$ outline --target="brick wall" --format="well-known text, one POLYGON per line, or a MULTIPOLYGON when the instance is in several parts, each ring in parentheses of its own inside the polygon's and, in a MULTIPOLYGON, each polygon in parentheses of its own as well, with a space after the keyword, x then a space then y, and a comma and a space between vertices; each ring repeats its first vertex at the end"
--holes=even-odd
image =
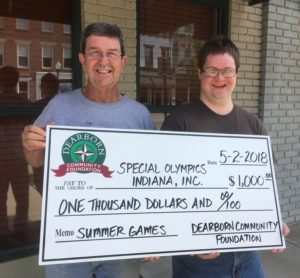
POLYGON ((136 0, 84 0, 82 3, 82 17, 83 27, 94 22, 101 21, 116 24, 120 27, 124 34, 125 38, 126 53, 128 60, 125 70, 121 77, 119 85, 120 90, 130 97, 135 99, 136 95, 136 19, 136 0))
POLYGON ((260 79, 261 49, 262 27, 262 5, 248 6, 247 1, 241 0, 230 0, 229 31, 229 36, 237 46, 240 52, 240 58, 241 66, 238 74, 237 85, 233 97, 235 103, 243 107, 254 114, 258 114, 259 106, 260 79))
POLYGON ((263 69, 262 78, 262 92, 260 113, 272 139, 272 145, 278 162, 276 166, 277 179, 280 203, 281 203, 283 219, 288 223, 300 221, 300 188, 299 184, 300 178, 300 109, 300 0, 270 0, 268 5, 264 6, 263 41, 262 63, 265 65, 263 69))

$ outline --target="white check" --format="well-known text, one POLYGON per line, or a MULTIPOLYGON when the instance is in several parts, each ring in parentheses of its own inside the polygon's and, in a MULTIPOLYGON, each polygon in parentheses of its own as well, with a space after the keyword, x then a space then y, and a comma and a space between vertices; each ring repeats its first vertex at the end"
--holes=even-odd
POLYGON ((56 126, 48 126, 45 162, 44 187, 39 260, 40 264, 50 264, 158 256, 203 253, 214 251, 222 252, 267 249, 285 247, 275 177, 270 140, 269 136, 254 136, 126 130, 96 129, 56 126))

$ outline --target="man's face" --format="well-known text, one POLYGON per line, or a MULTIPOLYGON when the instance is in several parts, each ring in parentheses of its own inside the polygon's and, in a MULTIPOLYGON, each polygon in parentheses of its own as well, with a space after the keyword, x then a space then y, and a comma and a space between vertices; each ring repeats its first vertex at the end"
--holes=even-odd
POLYGON ((80 53, 79 58, 82 65, 88 76, 88 80, 89 84, 95 88, 108 89, 112 89, 116 87, 121 73, 124 67, 127 60, 127 56, 121 56, 120 43, 117 38, 110 38, 108 37, 91 35, 87 38, 86 43, 86 48, 84 54, 80 53))
POLYGON ((226 53, 224 54, 211 54, 207 56, 206 61, 203 67, 203 71, 199 70, 198 74, 201 82, 201 93, 200 98, 206 103, 214 105, 227 105, 232 103, 232 93, 235 87, 236 83, 236 68, 234 60, 232 56, 226 53), (211 76, 218 70, 223 71, 225 76, 220 72, 215 76, 211 76))

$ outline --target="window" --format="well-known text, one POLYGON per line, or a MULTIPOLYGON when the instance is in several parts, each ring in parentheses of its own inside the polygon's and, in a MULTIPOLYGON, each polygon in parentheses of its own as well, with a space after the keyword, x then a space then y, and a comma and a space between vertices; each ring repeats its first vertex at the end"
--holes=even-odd
POLYGON ((0 41, 0 66, 3 66, 4 64, 4 43, 1 43, 0 41))
POLYGON ((145 67, 148 68, 153 68, 153 46, 149 45, 145 45, 145 67))
POLYGON ((29 48, 27 44, 18 44, 18 62, 18 67, 28 67, 29 65, 28 61, 29 53, 29 48))
POLYGON ((2 16, 0 16, 0 29, 4 28, 4 21, 2 16))
POLYGON ((71 34, 71 25, 67 24, 64 24, 63 27, 63 33, 66 34, 71 34))
POLYGON ((54 51, 52 46, 43 46, 42 49, 42 68, 52 68, 53 66, 53 55, 54 51))
POLYGON ((52 22, 48 22, 44 21, 42 23, 42 31, 45 32, 53 32, 54 24, 52 22))
POLYGON ((161 57, 165 58, 169 58, 170 56, 170 47, 161 47, 161 57))
POLYGON ((18 93, 21 94, 27 95, 26 96, 27 98, 29 86, 28 81, 21 81, 20 79, 18 86, 18 93))
POLYGON ((28 30, 29 28, 29 20, 25 19, 21 19, 17 18, 16 21, 16 29, 23 30, 28 30))
POLYGON ((140 0, 140 20, 139 24, 140 28, 140 59, 139 63, 140 67, 139 74, 140 85, 138 99, 146 105, 151 106, 161 107, 162 112, 169 111, 168 106, 180 105, 199 98, 199 81, 197 73, 197 54, 202 44, 209 38, 218 33, 226 33, 226 27, 228 20, 228 1, 221 1, 207 0, 197 1, 179 0, 157 1, 153 5, 153 1, 140 0))
POLYGON ((71 48, 69 47, 64 47, 63 50, 63 68, 66 69, 70 69, 72 65, 71 52, 71 48))
MULTIPOLYGON (((41 78, 48 73, 56 76, 55 63, 59 59, 62 64, 63 50, 64 45, 75 49, 79 48, 79 43, 72 47, 70 31, 71 26, 72 12, 76 19, 75 26, 71 27, 76 29, 74 40, 78 41, 81 30, 81 1, 64 0, 42 1, 22 1, 0 0, 0 77, 5 76, 4 80, 10 83, 13 89, 7 91, 1 88, 0 97, 0 184, 1 188, 0 197, 0 262, 37 254, 38 250, 39 231, 41 215, 41 203, 43 172, 42 168, 34 169, 28 165, 24 157, 21 136, 24 126, 33 122, 42 110, 49 98, 37 103, 37 101, 41 96, 40 92, 41 78), (45 49, 52 46, 53 51, 45 49), (66 24, 66 33, 62 32, 66 24)), ((72 68, 63 68, 59 74, 64 85, 71 87, 72 82, 77 83, 80 87, 82 80, 81 68, 79 65, 74 78, 72 74, 72 68)), ((0 271, 0 277, 10 275, 0 271)))

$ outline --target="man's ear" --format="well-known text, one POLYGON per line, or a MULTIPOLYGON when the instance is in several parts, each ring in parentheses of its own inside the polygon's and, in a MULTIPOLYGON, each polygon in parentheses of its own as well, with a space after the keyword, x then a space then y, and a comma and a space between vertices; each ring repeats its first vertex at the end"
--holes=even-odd
POLYGON ((126 55, 125 54, 122 58, 122 73, 124 69, 128 59, 126 55))
POLYGON ((85 69, 85 59, 84 54, 80 52, 78 55, 79 59, 80 62, 83 68, 85 69))
POLYGON ((198 70, 198 74, 199 80, 201 78, 201 74, 202 72, 199 68, 198 70))

